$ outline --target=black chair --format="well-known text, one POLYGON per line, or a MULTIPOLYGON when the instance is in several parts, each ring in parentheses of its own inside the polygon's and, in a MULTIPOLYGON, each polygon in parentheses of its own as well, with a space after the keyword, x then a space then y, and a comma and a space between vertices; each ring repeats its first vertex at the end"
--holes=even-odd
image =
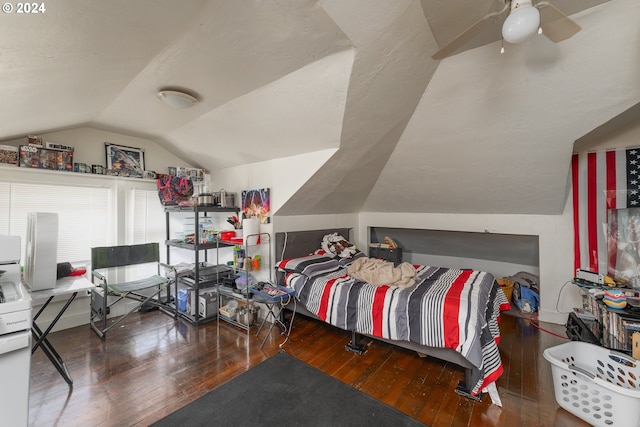
MULTIPOLYGON (((166 297, 166 302, 170 302, 170 277, 177 278, 175 269, 171 265, 159 262, 159 243, 149 243, 136 245, 103 247, 96 247, 91 249, 91 270, 92 280, 96 286, 91 293, 90 326, 102 340, 106 340, 106 333, 121 322, 130 314, 144 305, 147 306, 158 307, 166 311, 168 306, 158 298, 163 290, 167 290, 166 297), (152 263, 157 265, 157 273, 131 281, 108 280, 107 278, 124 276, 123 272, 116 268, 152 263), (110 325, 107 324, 107 318, 113 306, 120 301, 126 299, 137 301, 135 305, 110 325), (174 276, 165 274, 170 270, 174 276), (160 274, 163 268, 165 275, 160 274)), ((172 315, 177 316, 177 307, 174 303, 172 315)))

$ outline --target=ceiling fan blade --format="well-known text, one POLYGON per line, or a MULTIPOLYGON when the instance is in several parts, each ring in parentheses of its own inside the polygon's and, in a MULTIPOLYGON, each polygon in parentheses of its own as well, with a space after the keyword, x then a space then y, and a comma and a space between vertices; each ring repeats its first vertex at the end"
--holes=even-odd
POLYGON ((445 58, 451 55, 466 43, 473 39, 477 35, 481 33, 489 27, 494 24, 495 20, 501 15, 509 9, 509 2, 499 11, 493 12, 486 15, 477 21, 464 31, 458 35, 439 50, 431 56, 432 58, 437 60, 445 58))
POLYGON ((542 31, 551 41, 557 43, 571 37, 581 30, 580 26, 552 4, 546 1, 537 3, 537 7, 539 8, 541 16, 540 18, 542 31))

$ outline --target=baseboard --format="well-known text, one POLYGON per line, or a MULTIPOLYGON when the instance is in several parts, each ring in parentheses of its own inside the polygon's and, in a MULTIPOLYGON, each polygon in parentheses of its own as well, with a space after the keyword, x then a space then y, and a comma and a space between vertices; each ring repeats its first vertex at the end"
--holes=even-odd
POLYGON ((565 325, 568 317, 568 313, 562 313, 555 311, 544 310, 540 310, 538 315, 538 319, 543 322, 554 323, 560 325, 565 325))
MULTIPOLYGON (((89 325, 90 311, 88 296, 77 297, 56 324, 51 332, 59 331, 79 326, 89 325)), ((37 323, 40 329, 44 331, 48 328, 60 309, 64 301, 53 301, 41 315, 38 319, 37 323)), ((122 301, 112 307, 112 311, 108 318, 120 316, 126 314, 131 307, 137 303, 134 301, 122 301)), ((41 305, 34 305, 33 312, 37 312, 41 305)))

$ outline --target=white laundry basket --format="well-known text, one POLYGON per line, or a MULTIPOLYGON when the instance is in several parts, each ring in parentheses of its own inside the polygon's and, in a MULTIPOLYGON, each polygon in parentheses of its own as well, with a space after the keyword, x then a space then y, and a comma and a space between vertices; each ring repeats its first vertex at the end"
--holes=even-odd
POLYGON ((561 407, 594 426, 602 426, 625 427, 640 426, 640 361, 620 352, 612 351, 589 343, 572 341, 545 350, 543 355, 551 364, 556 401, 561 407))

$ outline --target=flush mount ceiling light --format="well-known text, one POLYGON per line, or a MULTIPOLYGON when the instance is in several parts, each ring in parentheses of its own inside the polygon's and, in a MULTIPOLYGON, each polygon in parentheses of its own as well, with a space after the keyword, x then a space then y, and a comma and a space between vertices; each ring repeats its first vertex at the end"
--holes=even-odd
POLYGON ((512 0, 510 13, 504 22, 502 29, 502 35, 505 41, 514 44, 522 42, 535 34, 540 26, 540 13, 538 9, 534 7, 531 0, 512 0))
POLYGON ((162 90, 158 92, 158 98, 166 104, 174 108, 183 109, 190 108, 198 103, 198 99, 186 93, 178 91, 172 90, 162 90))

